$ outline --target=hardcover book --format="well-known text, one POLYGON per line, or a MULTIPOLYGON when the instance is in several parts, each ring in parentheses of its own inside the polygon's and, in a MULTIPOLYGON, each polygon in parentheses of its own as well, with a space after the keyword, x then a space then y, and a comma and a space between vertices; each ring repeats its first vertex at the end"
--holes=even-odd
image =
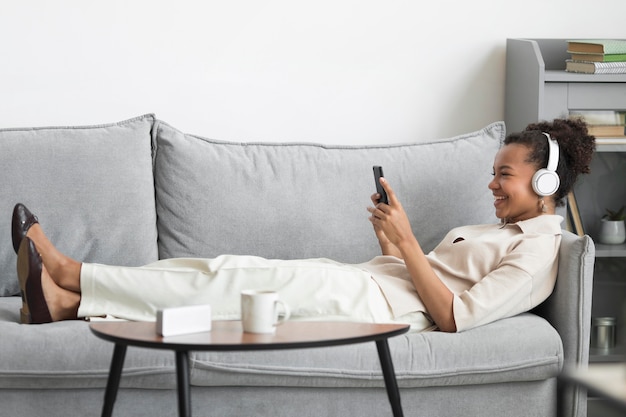
POLYGON ((580 61, 566 60, 566 71, 571 72, 594 74, 626 74, 626 62, 592 62, 580 61))
POLYGON ((573 53, 572 51, 568 51, 571 55, 571 59, 575 61, 600 62, 622 62, 626 61, 626 54, 591 54, 573 53))
POLYGON ((568 50, 572 53, 585 53, 608 54, 626 54, 626 40, 610 39, 586 39, 582 40, 572 40, 568 41, 568 50))
POLYGON ((626 124, 626 112, 611 110, 571 110, 568 115, 572 118, 582 118, 588 125, 621 125, 626 124))
POLYGON ((611 110, 573 110, 569 112, 569 118, 576 119, 583 119, 587 124, 589 134, 598 137, 626 137, 626 112, 611 110))
POLYGON ((625 137, 625 125, 589 125, 588 128, 588 133, 593 136, 608 137, 625 137))

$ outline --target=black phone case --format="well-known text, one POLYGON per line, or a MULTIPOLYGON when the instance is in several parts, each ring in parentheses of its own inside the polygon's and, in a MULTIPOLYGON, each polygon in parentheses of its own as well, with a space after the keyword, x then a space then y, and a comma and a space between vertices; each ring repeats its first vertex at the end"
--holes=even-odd
POLYGON ((388 204, 388 197, 385 190, 384 189, 380 183, 380 177, 384 177, 383 172, 383 170, 381 166, 373 166, 374 175, 375 179, 375 183, 377 192, 381 195, 381 199, 380 197, 379 202, 380 203, 388 204))

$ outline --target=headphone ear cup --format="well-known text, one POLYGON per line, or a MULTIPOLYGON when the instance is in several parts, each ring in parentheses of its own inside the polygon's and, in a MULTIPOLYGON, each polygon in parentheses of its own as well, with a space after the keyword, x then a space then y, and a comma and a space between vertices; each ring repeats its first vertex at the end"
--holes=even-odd
POLYGON ((540 196, 549 196, 554 194, 558 189, 560 184, 560 180, 558 175, 556 172, 548 170, 544 168, 539 170, 533 175, 532 181, 532 185, 534 192, 540 196))

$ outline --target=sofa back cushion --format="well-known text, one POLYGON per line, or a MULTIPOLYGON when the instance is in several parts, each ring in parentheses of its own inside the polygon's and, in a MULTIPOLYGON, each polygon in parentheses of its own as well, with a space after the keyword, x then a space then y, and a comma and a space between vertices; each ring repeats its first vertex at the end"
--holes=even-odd
POLYGON ((16 259, 10 240, 10 220, 13 207, 18 202, 24 203, 39 219, 44 230, 59 249, 78 260, 123 265, 140 265, 157 260, 156 216, 152 170, 151 135, 154 119, 151 114, 118 123, 94 126, 6 129, 0 130, 0 162, 3 172, 3 181, 0 190, 0 212, 4 217, 0 224, 0 234, 6 244, 0 245, 0 296, 17 294, 16 259))
POLYGON ((447 139, 407 144, 376 146, 330 146, 296 143, 237 143, 214 140, 183 133, 164 122, 156 121, 155 179, 159 237, 159 254, 161 258, 188 256, 212 257, 222 254, 248 254, 281 259, 326 257, 345 262, 362 262, 380 253, 366 209, 375 190, 372 165, 382 165, 387 177, 411 219, 414 231, 426 251, 431 250, 450 228, 465 224, 495 222, 493 199, 487 185, 490 180, 494 157, 505 135, 504 123, 497 122, 475 132, 447 139))

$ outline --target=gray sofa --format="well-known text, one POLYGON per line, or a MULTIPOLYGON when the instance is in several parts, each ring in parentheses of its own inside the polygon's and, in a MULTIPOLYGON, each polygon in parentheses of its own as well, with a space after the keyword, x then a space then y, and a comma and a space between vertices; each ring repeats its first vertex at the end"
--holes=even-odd
MULTIPOLYGON (((291 143, 278 144, 221 142, 183 133, 149 114, 122 122, 98 126, 13 129, 0 130, 0 158, 4 178, 0 193, 0 211, 6 218, 0 225, 0 344, 0 416, 94 416, 100 413, 113 345, 92 335, 85 320, 38 325, 19 325, 19 299, 15 268, 16 258, 10 242, 10 217, 13 204, 21 201, 37 214, 46 232, 61 250, 82 261, 139 266, 161 258, 184 256, 212 257, 224 253, 253 254, 271 258, 327 257, 346 262, 363 262, 379 253, 366 210, 374 187, 371 165, 381 164, 408 212, 416 235, 426 250, 430 250, 450 227, 496 221, 488 187, 493 157, 506 133, 502 122, 459 137, 409 144, 357 147, 291 143)), ((406 416, 586 416, 585 392, 562 386, 558 378, 563 367, 587 362, 594 249, 591 239, 564 233, 557 286, 550 299, 534 311, 458 334, 412 333, 389 340, 406 416)), ((191 355, 192 404, 194 416, 374 416, 391 415, 374 343, 309 350, 245 353, 196 352, 191 355)), ((177 414, 174 353, 129 347, 115 413, 120 416, 162 416, 177 414)))

